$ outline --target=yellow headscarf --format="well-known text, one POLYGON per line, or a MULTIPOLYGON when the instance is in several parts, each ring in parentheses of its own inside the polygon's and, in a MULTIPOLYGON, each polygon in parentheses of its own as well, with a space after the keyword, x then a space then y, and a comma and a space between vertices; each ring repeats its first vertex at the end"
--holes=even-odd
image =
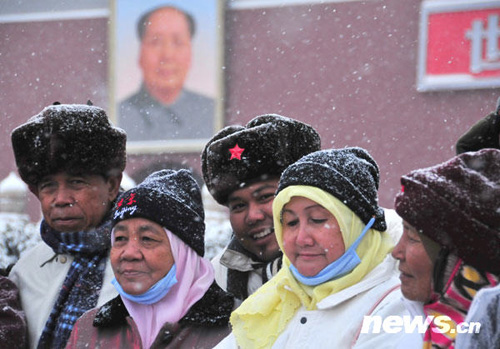
MULTIPOLYGON (((394 246, 389 235, 385 232, 369 229, 356 250, 361 262, 351 272, 341 277, 316 286, 309 286, 302 284, 295 279, 289 268, 291 264, 286 255, 283 256, 283 267, 276 275, 242 303, 232 314, 230 319, 233 332, 240 347, 245 348, 269 348, 283 331, 301 305, 310 310, 316 309, 316 304, 325 298, 357 283, 361 280, 374 268, 383 261, 394 246)), ((279 192, 273 203, 273 212, 275 233, 280 247, 283 251, 283 242, 281 216, 282 209, 293 197, 298 196, 307 198, 316 202, 333 214, 339 223, 346 250, 350 247, 361 233, 365 225, 356 214, 339 200, 327 192, 313 186, 290 186, 279 192)))

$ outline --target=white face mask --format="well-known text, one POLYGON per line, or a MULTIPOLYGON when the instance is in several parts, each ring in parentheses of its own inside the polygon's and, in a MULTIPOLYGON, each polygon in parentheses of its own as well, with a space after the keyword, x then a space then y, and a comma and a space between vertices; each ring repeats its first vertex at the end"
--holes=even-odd
POLYGON ((163 298, 169 291, 171 287, 177 283, 176 274, 176 264, 174 263, 171 268, 167 275, 154 284, 149 290, 142 294, 138 295, 131 295, 125 292, 115 278, 113 278, 112 283, 115 287, 119 294, 124 297, 131 301, 141 304, 153 304, 157 302, 163 298))

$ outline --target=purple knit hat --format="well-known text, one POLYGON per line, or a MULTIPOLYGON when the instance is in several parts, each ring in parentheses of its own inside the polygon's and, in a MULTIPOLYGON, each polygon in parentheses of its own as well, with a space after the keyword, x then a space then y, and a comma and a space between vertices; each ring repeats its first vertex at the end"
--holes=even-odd
POLYGON ((479 151, 463 153, 441 164, 431 167, 413 171, 401 178, 402 192, 396 196, 395 207, 398 214, 416 229, 436 242, 441 246, 453 251, 468 264, 481 270, 496 273, 500 272, 500 150, 494 149, 484 149, 479 151))

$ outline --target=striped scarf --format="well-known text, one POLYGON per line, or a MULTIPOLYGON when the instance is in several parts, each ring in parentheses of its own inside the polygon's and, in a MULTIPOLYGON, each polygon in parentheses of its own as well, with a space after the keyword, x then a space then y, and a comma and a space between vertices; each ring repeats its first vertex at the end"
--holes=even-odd
POLYGON ((57 254, 67 254, 75 256, 64 281, 55 304, 46 323, 38 344, 38 348, 64 348, 76 321, 84 312, 96 306, 102 285, 107 256, 110 246, 110 235, 112 224, 108 218, 102 225, 90 231, 85 231, 70 233, 63 233, 55 231, 43 220, 40 228, 42 238, 53 250, 57 254))
POLYGON ((463 322, 470 306, 473 298, 480 289, 484 287, 495 286, 498 282, 498 278, 492 274, 480 271, 468 265, 464 264, 461 259, 457 259, 447 283, 441 295, 434 293, 432 300, 429 304, 424 305, 424 311, 427 316, 434 316, 424 336, 424 348, 429 349, 454 348, 457 326, 463 322))
POLYGON ((260 260, 241 245, 236 237, 233 237, 229 244, 220 261, 221 264, 227 268, 227 291, 240 300, 244 300, 249 297, 248 290, 249 276, 252 271, 260 271, 263 285, 278 272, 281 267, 282 261, 282 254, 280 253, 278 257, 268 262, 264 262, 260 260), (225 258, 228 254, 228 250, 230 252, 229 257, 225 258))

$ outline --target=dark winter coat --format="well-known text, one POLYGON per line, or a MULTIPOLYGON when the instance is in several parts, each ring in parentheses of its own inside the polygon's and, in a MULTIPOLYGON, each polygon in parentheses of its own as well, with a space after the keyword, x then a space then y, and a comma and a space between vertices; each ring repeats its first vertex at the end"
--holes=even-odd
POLYGON ((18 290, 14 283, 5 277, 0 277, 0 346, 7 348, 27 348, 27 330, 26 321, 24 313, 21 309, 18 290))
MULTIPOLYGON (((223 291, 214 283, 200 300, 192 306, 186 315, 177 323, 165 323, 159 332, 151 348, 212 348, 230 333, 228 322, 230 314, 233 308, 233 297, 223 291)), ((92 309, 83 315, 76 323, 66 348, 70 349, 107 348, 136 349, 143 348, 139 332, 135 322, 128 312, 120 296, 118 296, 101 307, 92 309)))

